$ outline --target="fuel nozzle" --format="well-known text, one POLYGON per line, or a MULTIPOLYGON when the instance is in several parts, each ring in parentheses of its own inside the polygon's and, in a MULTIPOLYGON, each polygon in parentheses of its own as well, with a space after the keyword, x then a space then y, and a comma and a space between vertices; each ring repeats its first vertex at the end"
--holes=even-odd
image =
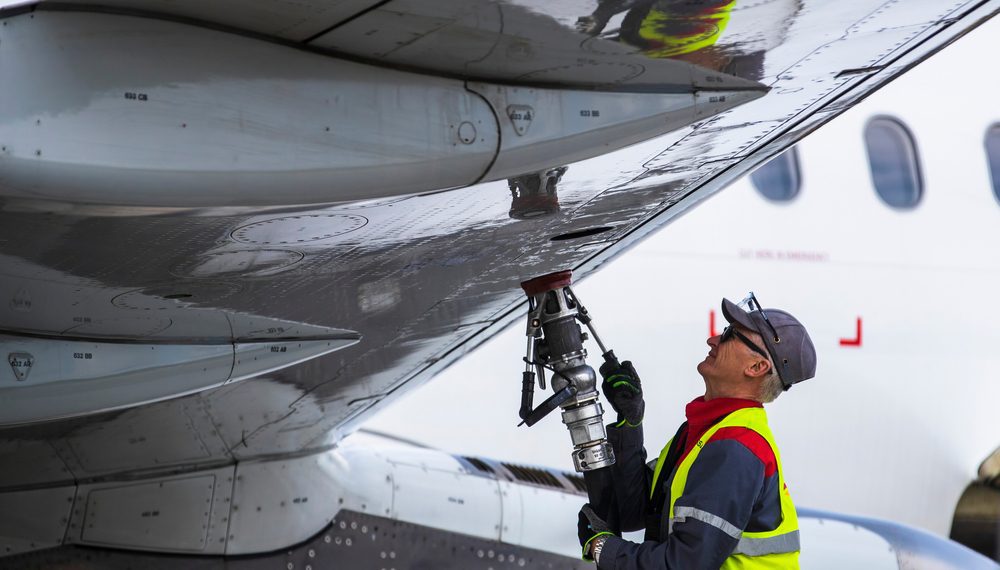
POLYGON ((522 376, 522 399, 519 414, 524 424, 533 425, 558 407, 562 409, 562 420, 569 430, 574 447, 572 458, 577 472, 585 472, 613 465, 615 460, 611 446, 607 440, 603 417, 603 409, 598 399, 597 376, 593 368, 586 364, 587 353, 583 346, 586 335, 581 328, 581 323, 587 326, 591 335, 600 347, 605 359, 616 359, 612 351, 606 350, 593 327, 590 315, 580 303, 570 287, 572 276, 571 271, 563 271, 535 278, 520 284, 529 298, 525 370, 522 376), (551 370, 551 387, 554 393, 536 408, 532 409, 534 385, 537 378, 540 389, 545 390, 545 369, 551 370))

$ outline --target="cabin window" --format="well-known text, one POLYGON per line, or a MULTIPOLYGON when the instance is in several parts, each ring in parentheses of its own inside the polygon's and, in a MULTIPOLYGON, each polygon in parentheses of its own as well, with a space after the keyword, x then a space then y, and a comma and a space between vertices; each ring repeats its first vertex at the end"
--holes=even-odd
POLYGON ((792 147, 772 159, 754 171, 750 176, 753 185, 761 195, 772 201, 779 202, 789 201, 796 197, 800 191, 801 181, 798 158, 796 148, 792 147))
POLYGON ((916 145, 910 132, 899 120, 887 117, 875 117, 869 121, 865 129, 864 136, 872 180, 877 193, 886 204, 895 209, 909 209, 915 207, 920 201, 923 191, 923 184, 919 166, 916 145))
POLYGON ((1000 124, 993 124, 987 131, 984 142, 992 188, 995 197, 1000 203, 1000 124))

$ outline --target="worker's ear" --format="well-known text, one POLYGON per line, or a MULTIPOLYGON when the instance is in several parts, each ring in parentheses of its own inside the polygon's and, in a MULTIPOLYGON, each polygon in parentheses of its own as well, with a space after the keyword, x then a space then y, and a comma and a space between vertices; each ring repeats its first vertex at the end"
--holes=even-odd
POLYGON ((770 362, 764 359, 756 359, 754 362, 748 365, 744 372, 746 376, 750 377, 752 379, 758 379, 764 377, 770 372, 771 368, 770 362))

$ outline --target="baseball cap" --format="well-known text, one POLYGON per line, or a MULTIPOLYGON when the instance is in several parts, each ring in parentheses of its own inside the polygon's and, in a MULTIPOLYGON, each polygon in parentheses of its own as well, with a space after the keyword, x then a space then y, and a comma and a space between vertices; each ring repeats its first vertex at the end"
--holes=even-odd
MULTIPOLYGON (((785 390, 795 384, 814 377, 816 369, 816 355, 814 346, 806 329, 796 318, 787 312, 774 308, 761 309, 758 305, 756 310, 747 310, 741 305, 724 298, 722 302, 722 313, 729 323, 734 323, 760 334, 771 357, 785 390)), ((745 301, 752 300, 751 306, 757 301, 751 292, 745 301)))

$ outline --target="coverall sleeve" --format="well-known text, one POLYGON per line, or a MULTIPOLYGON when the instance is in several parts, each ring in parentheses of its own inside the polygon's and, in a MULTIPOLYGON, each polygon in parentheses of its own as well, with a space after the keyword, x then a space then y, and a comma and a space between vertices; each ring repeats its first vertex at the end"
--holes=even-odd
POLYGON ((611 467, 614 490, 614 503, 618 516, 617 521, 621 531, 635 531, 645 527, 645 519, 651 475, 651 471, 646 463, 647 454, 643 444, 643 433, 641 424, 635 427, 609 425, 607 429, 608 437, 616 456, 616 463, 611 467))
POLYGON ((673 531, 666 542, 648 541, 638 544, 612 536, 606 541, 600 557, 599 568, 603 570, 717 570, 734 550, 749 521, 755 504, 762 493, 765 471, 763 462, 742 444, 734 440, 720 440, 707 443, 689 472, 684 494, 676 500, 673 531))

